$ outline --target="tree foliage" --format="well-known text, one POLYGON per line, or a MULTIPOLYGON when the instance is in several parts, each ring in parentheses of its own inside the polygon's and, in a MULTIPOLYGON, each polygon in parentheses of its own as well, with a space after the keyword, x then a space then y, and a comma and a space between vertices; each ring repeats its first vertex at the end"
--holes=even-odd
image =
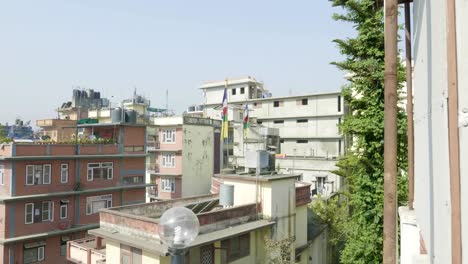
POLYGON ((264 237, 265 243, 265 248, 269 255, 269 263, 282 264, 291 264, 295 262, 291 257, 293 254, 293 246, 295 242, 295 237, 291 237, 280 240, 273 240, 266 236, 264 237))
MULTIPOLYGON (((338 164, 337 174, 344 177, 348 185, 348 197, 349 215, 346 223, 343 228, 346 235, 344 248, 341 253, 341 263, 382 263, 383 227, 383 190, 384 150, 384 31, 382 1, 368 0, 330 0, 334 6, 341 7, 344 12, 333 15, 336 20, 349 22, 353 24, 357 34, 354 38, 340 39, 334 41, 346 60, 332 63, 350 75, 350 81, 343 89, 342 93, 349 110, 350 114, 346 116, 340 127, 340 132, 353 140, 347 155, 338 164)), ((407 180, 406 176, 407 158, 406 115, 402 108, 398 110, 398 198, 400 203, 407 200, 407 180)), ((404 80, 404 68, 400 64, 398 75, 400 85, 404 80)))

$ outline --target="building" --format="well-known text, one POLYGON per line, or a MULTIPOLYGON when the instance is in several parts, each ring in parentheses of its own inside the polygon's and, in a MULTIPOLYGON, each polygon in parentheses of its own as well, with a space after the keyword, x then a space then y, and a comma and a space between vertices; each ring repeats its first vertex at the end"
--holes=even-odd
POLYGON ((29 121, 25 123, 20 119, 16 119, 14 124, 10 126, 7 122, 5 125, 0 124, 0 136, 4 135, 5 136, 12 139, 33 139, 34 135, 34 131, 30 125, 30 121, 29 121))
POLYGON ((115 124, 91 124, 75 125, 76 129, 83 135, 83 139, 59 143, 43 142, 0 144, 0 263, 65 263, 66 241, 84 237, 87 230, 98 227, 99 221, 98 211, 102 208, 145 202, 145 188, 151 185, 145 184, 145 126, 121 123, 115 124))
MULTIPOLYGON (((340 187, 340 178, 331 172, 336 169, 335 165, 336 161, 345 151, 344 137, 340 133, 338 127, 346 113, 346 109, 343 98, 339 92, 309 94, 300 96, 272 97, 268 90, 263 88, 263 84, 250 77, 227 81, 227 92, 228 96, 230 128, 228 141, 225 147, 230 156, 229 163, 235 167, 243 165, 236 160, 242 161, 244 155, 240 151, 235 151, 236 147, 243 147, 240 143, 235 141, 234 127, 242 125, 244 105, 248 103, 249 115, 251 121, 266 127, 279 129, 280 143, 280 148, 275 151, 279 154, 276 162, 278 167, 284 172, 302 173, 304 181, 312 183, 312 187, 317 194, 328 195, 340 187)), ((221 119, 221 103, 226 82, 220 82, 205 83, 200 88, 204 93, 204 112, 207 117, 221 119)))
POLYGON ((468 24, 468 7, 464 1, 440 1, 414 0, 413 5, 412 20, 414 26, 412 40, 414 67, 413 83, 414 101, 414 211, 404 207, 399 208, 401 237, 401 263, 468 263, 468 169, 466 161, 468 160, 468 77, 466 73, 468 69, 468 33, 466 25, 468 24), (456 7, 450 8, 449 3, 454 3, 456 7))
POLYGON ((147 144, 149 154, 148 159, 147 182, 156 184, 157 188, 149 190, 148 197, 148 201, 186 197, 206 194, 210 193, 211 183, 211 178, 213 174, 219 172, 219 167, 220 149, 219 142, 221 122, 216 120, 186 116, 175 116, 173 117, 159 117, 152 120, 154 128, 149 136, 147 144))
POLYGON ((128 263, 169 263, 168 249, 158 238, 158 220, 166 209, 177 206, 185 206, 197 214, 200 224, 200 233, 186 253, 186 263, 270 263, 269 258, 276 253, 266 249, 265 243, 267 239, 278 241, 296 237, 291 246, 291 258, 298 263, 319 263, 308 255, 315 248, 307 236, 307 205, 310 201, 310 185, 295 181, 301 175, 264 175, 257 178, 247 175, 225 175, 218 177, 228 186, 232 186, 232 206, 221 207, 218 194, 207 195, 106 209, 100 211, 100 228, 88 232, 96 237, 68 242, 68 260, 75 263, 110 263, 118 263, 123 259, 132 261, 128 263), (275 193, 285 194, 280 196, 275 193))

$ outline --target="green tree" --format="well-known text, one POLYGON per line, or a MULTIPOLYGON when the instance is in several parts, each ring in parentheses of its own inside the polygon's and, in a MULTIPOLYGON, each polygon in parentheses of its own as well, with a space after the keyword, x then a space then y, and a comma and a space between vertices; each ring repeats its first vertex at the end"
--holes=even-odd
MULTIPOLYGON (((350 114, 346 116, 340 127, 340 132, 353 140, 347 155, 338 162, 337 174, 344 177, 347 183, 349 215, 344 227, 346 236, 344 248, 341 253, 341 263, 382 263, 383 227, 383 186, 384 118, 384 45, 383 0, 330 0, 334 6, 341 7, 344 12, 334 15, 334 19, 352 23, 357 33, 354 38, 340 39, 334 40, 341 52, 345 57, 344 61, 333 63, 340 69, 350 74, 350 82, 343 89, 342 93, 349 110, 350 114)), ((402 108, 398 111, 398 198, 400 203, 407 200, 407 180, 406 176, 407 158, 406 115, 402 108)), ((400 65, 398 75, 400 86, 404 79, 404 68, 400 65)))

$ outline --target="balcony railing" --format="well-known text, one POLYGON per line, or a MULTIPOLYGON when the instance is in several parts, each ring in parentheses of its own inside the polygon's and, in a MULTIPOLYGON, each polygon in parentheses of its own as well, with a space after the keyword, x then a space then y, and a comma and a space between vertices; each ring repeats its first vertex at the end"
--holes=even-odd
POLYGON ((147 150, 149 151, 153 151, 159 149, 160 149, 160 142, 156 141, 148 141, 146 142, 147 150))
POLYGON ((158 190, 157 186, 149 186, 151 187, 147 187, 147 193, 148 195, 157 197, 158 195, 158 190))
POLYGON ((149 163, 151 164, 147 164, 147 169, 149 173, 159 173, 160 171, 159 165, 154 163, 149 163))
POLYGON ((70 262, 74 263, 91 264, 105 263, 106 256, 105 251, 105 240, 101 238, 91 237, 85 238, 67 242, 67 258, 70 262))

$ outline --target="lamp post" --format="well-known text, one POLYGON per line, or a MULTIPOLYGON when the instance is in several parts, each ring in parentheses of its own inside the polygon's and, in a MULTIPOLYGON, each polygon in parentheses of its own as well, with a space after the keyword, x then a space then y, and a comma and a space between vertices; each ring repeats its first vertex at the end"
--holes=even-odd
POLYGON ((183 264, 186 247, 192 243, 198 235, 199 231, 199 222, 197 216, 189 209, 185 207, 174 207, 164 212, 160 219, 159 226, 159 235, 162 242, 168 246, 168 250, 171 257, 171 264, 183 264))

